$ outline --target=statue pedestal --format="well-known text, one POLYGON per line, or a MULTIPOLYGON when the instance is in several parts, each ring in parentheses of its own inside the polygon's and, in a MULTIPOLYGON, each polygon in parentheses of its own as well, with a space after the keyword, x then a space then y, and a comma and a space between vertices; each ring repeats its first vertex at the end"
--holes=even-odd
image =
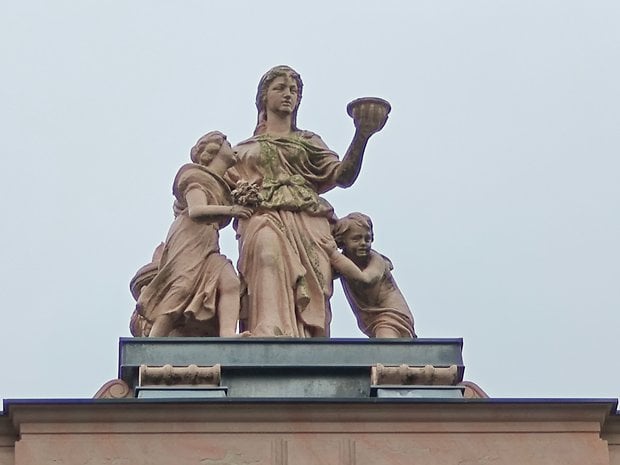
POLYGON ((491 399, 484 396, 459 398, 462 386, 472 387, 462 380, 461 340, 216 339, 135 339, 120 340, 120 378, 105 385, 94 399, 5 400, 4 413, 0 414, 0 465, 77 464, 172 464, 357 465, 466 464, 527 465, 620 465, 620 416, 616 413, 617 399, 491 399))
POLYGON ((463 380, 462 339, 384 339, 208 338, 124 338, 120 340, 119 378, 126 382, 137 398, 203 397, 256 398, 304 398, 355 399, 375 397, 418 397, 461 398, 463 388, 456 385, 463 380))

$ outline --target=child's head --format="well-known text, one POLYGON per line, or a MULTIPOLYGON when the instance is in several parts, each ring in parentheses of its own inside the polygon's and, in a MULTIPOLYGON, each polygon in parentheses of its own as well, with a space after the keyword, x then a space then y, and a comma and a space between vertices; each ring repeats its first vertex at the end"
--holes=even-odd
POLYGON ((205 166, 207 166, 214 160, 217 155, 225 157, 228 166, 233 166, 235 159, 235 155, 225 135, 218 131, 211 131, 200 138, 191 150, 190 155, 192 162, 205 166))
POLYGON ((368 216, 358 212, 354 212, 338 220, 334 228, 333 234, 337 245, 344 251, 346 255, 353 257, 363 258, 369 255, 372 242, 374 238, 372 221, 368 216))

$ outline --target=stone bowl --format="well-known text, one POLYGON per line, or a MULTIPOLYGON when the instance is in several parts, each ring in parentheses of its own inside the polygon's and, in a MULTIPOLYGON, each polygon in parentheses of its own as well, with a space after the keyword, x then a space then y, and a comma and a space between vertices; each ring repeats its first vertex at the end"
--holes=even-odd
POLYGON ((371 133, 375 133, 382 129, 386 122, 392 106, 386 100, 375 97, 363 97, 351 101, 347 106, 347 112, 353 119, 356 127, 364 127, 371 133))

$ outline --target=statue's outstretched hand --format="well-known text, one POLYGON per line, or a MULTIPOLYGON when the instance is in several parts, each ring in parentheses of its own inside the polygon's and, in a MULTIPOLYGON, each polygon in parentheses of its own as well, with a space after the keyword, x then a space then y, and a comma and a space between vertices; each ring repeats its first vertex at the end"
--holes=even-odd
POLYGON ((389 116, 387 115, 372 115, 372 118, 355 119, 354 124, 359 134, 363 137, 368 138, 374 134, 382 129, 385 125, 389 116))

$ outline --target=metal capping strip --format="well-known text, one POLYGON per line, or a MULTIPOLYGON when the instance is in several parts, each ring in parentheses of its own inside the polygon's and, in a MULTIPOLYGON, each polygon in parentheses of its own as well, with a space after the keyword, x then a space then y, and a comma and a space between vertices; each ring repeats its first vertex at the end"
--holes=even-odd
POLYGON ((152 365, 162 365, 166 363, 177 365, 212 365, 220 363, 232 366, 263 366, 267 364, 275 366, 295 365, 316 366, 361 366, 381 363, 387 365, 430 365, 441 366, 462 365, 461 340, 416 340, 384 344, 374 340, 346 341, 336 340, 331 344, 326 341, 315 342, 299 341, 263 340, 246 342, 241 344, 233 340, 186 340, 175 338, 170 341, 137 339, 121 340, 119 364, 128 366, 145 364, 152 365))

